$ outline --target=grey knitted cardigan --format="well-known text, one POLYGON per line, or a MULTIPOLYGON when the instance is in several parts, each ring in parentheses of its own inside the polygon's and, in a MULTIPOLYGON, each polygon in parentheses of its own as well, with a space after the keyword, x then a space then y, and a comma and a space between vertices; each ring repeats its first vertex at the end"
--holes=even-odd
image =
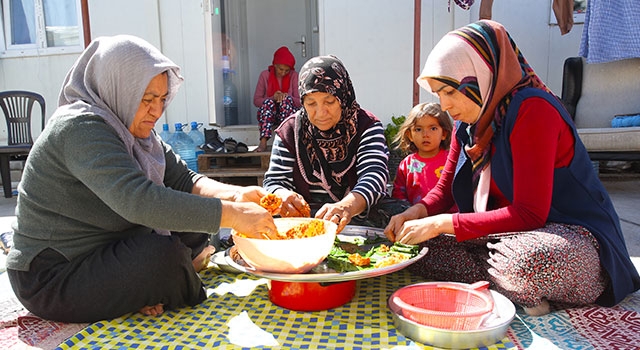
POLYGON ((85 50, 67 76, 60 97, 60 105, 35 143, 27 160, 20 185, 14 226, 14 246, 7 259, 7 269, 27 271, 33 258, 44 249, 52 248, 71 260, 109 242, 129 236, 167 230, 215 233, 220 228, 221 200, 213 198, 204 198, 190 193, 194 184, 202 175, 192 172, 154 133, 147 139, 133 138, 128 129, 147 84, 154 76, 163 72, 169 72, 169 102, 175 94, 182 78, 177 67, 148 43, 128 35, 97 39, 85 50))

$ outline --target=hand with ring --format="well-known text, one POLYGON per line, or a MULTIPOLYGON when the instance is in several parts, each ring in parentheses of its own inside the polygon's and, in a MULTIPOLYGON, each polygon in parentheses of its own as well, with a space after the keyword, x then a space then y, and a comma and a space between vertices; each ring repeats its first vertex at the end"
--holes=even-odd
POLYGON ((347 209, 333 203, 331 204, 324 204, 316 214, 315 217, 333 222, 338 225, 338 233, 349 223, 351 219, 349 215, 349 211, 347 209))

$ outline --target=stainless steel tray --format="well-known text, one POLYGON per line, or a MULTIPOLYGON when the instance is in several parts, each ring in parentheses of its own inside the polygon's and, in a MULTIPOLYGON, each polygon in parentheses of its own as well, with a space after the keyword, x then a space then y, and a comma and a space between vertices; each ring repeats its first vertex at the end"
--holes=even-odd
MULTIPOLYGON (((326 260, 306 274, 283 274, 264 272, 256 270, 244 262, 234 246, 226 250, 224 258, 227 264, 238 271, 273 280, 289 282, 341 282, 376 277, 398 271, 414 263, 425 256, 428 250, 427 248, 423 248, 416 257, 400 263, 382 268, 347 272, 336 272, 328 267, 326 260)), ((347 225, 343 231, 337 237, 343 241, 350 241, 358 237, 367 238, 367 237, 378 236, 384 237, 383 229, 368 227, 347 225)))

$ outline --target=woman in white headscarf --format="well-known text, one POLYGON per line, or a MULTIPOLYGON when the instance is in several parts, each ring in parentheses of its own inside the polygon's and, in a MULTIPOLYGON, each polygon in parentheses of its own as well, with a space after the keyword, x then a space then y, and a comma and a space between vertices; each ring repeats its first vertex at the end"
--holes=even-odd
POLYGON ((85 50, 68 73, 61 89, 58 108, 37 140, 27 160, 19 190, 13 247, 7 259, 8 275, 17 297, 29 311, 45 319, 67 322, 88 322, 117 317, 130 312, 139 311, 147 315, 159 315, 166 309, 198 304, 207 297, 198 273, 214 250, 208 243, 209 236, 221 227, 231 227, 241 232, 273 235, 276 231, 272 215, 256 203, 267 193, 259 186, 244 187, 222 184, 189 170, 186 165, 156 134, 153 128, 183 81, 178 67, 153 46, 139 38, 122 35, 95 39, 85 50))

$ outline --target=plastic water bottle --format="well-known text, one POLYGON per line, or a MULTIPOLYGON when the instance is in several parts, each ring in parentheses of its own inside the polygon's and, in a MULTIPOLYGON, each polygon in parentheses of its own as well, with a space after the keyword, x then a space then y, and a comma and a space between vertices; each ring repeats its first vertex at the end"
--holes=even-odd
POLYGON ((224 115, 225 119, 225 125, 238 125, 238 112, 237 89, 233 82, 232 77, 233 72, 230 68, 229 60, 228 56, 223 56, 223 80, 224 84, 223 95, 224 115))
POLYGON ((191 127, 191 129, 188 134, 192 139, 194 142, 195 146, 196 158, 197 158, 199 154, 203 154, 205 152, 202 148, 205 142, 205 138, 203 132, 199 131, 199 127, 203 125, 204 124, 200 123, 194 121, 190 123, 191 127))
POLYGON ((188 134, 193 140, 196 146, 197 147, 202 146, 205 142, 205 138, 203 133, 199 129, 203 124, 194 121, 190 123, 191 128, 188 134))
POLYGON ((169 124, 166 124, 166 123, 162 125, 162 130, 159 135, 164 142, 169 143, 170 138, 172 137, 172 133, 169 130, 169 124))
POLYGON ((197 172, 197 159, 195 149, 195 144, 189 135, 185 133, 182 129, 184 124, 181 123, 175 123, 175 132, 171 140, 171 142, 174 152, 178 154, 182 160, 186 162, 188 167, 192 170, 197 172))

